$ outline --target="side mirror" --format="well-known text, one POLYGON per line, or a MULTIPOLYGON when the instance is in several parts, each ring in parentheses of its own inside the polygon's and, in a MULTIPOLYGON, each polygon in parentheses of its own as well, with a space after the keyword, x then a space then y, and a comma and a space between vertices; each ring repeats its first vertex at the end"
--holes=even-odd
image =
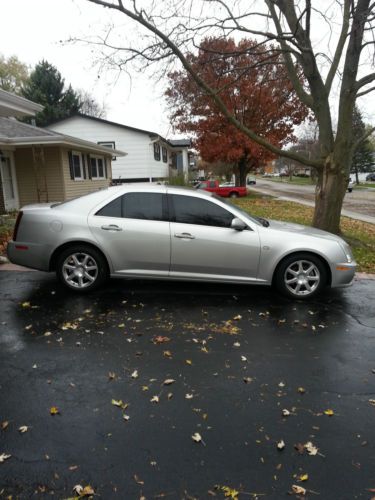
POLYGON ((242 231, 247 228, 247 225, 240 219, 236 217, 232 220, 231 224, 231 228, 237 231, 242 231))

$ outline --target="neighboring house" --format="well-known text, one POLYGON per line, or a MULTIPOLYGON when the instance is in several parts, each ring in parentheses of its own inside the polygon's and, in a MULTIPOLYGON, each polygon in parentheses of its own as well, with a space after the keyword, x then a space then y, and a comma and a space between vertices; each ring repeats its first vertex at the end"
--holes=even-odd
POLYGON ((0 91, 0 213, 17 209, 28 203, 57 201, 61 201, 91 192, 109 185, 112 177, 111 162, 113 154, 120 156, 126 155, 120 150, 111 151, 107 147, 16 121, 16 117, 31 116, 42 110, 42 106, 4 91, 0 91))
POLYGON ((117 158, 114 153, 114 160, 112 164, 113 179, 121 182, 130 181, 136 182, 141 181, 151 182, 157 180, 167 179, 171 175, 183 174, 187 178, 189 167, 188 149, 191 145, 190 140, 183 139, 179 140, 167 140, 156 133, 128 126, 102 119, 81 114, 77 114, 69 118, 51 124, 50 128, 57 132, 65 133, 114 148, 119 148, 127 152, 127 157, 117 158))

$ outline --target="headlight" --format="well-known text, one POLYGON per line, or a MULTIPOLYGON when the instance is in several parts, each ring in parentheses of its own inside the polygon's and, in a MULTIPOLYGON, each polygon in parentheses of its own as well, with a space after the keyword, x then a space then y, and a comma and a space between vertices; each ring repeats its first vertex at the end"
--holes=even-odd
POLYGON ((345 255, 347 262, 350 263, 353 261, 353 255, 350 246, 343 240, 339 243, 345 255))

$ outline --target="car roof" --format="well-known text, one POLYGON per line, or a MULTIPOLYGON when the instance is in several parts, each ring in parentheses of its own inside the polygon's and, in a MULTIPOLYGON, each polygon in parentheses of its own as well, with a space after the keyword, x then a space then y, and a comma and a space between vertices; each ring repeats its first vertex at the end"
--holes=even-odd
POLYGON ((129 192, 151 192, 177 194, 185 194, 191 196, 203 198, 211 198, 213 194, 208 192, 194 189, 177 186, 172 186, 163 184, 149 183, 141 183, 124 183, 120 185, 112 186, 75 198, 56 204, 53 208, 71 211, 84 210, 88 210, 109 199, 109 201, 117 195, 129 192))

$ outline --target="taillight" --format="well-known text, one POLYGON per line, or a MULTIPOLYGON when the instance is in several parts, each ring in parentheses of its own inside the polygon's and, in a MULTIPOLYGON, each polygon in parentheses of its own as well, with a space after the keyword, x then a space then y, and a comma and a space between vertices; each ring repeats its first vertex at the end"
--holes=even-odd
POLYGON ((13 241, 16 241, 17 239, 17 234, 21 220, 23 215, 23 211, 19 211, 14 228, 13 235, 13 241))

